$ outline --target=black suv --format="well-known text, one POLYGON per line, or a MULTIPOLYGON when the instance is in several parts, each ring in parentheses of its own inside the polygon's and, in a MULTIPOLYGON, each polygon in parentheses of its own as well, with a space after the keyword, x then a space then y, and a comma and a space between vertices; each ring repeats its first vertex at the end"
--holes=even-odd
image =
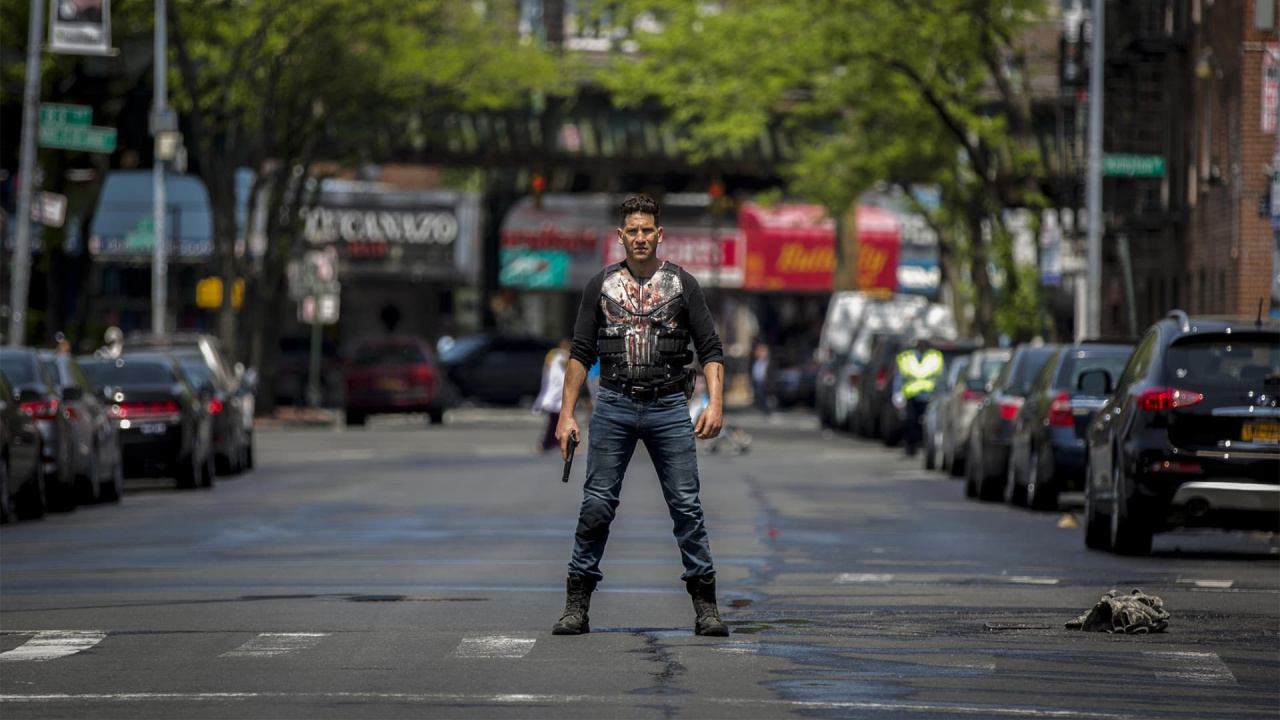
POLYGON ((1110 396, 1089 427, 1085 495, 1085 541, 1088 547, 1126 554, 1149 554, 1154 533, 1184 527, 1279 531, 1280 527, 1280 359, 1280 322, 1261 318, 1188 317, 1184 311, 1174 311, 1147 330, 1118 379, 1101 370, 1081 376, 1081 385, 1093 385, 1110 396))

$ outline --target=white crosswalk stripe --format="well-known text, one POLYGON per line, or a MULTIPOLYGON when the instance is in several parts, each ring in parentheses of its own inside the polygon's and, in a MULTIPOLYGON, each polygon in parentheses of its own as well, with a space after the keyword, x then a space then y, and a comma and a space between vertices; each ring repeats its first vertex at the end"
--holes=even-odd
POLYGON ((1206 652, 1144 652, 1145 657, 1156 659, 1161 667, 1154 672, 1157 678, 1174 681, 1200 684, 1237 686, 1238 682, 1231 671, 1216 653, 1206 652))
MULTIPOLYGON (((16 648, 0 654, 0 662, 45 661, 70 655, 89 649, 106 637, 106 633, 101 631, 54 631, 36 631, 30 640, 16 648)), ((25 633, 9 632, 5 634, 27 634, 25 633)))
POLYGON ((329 633, 262 633, 234 650, 223 653, 220 657, 231 658, 261 658, 278 656, 312 648, 318 644, 329 633))
POLYGON ((508 636, 480 636, 478 637, 464 637, 452 654, 455 658, 522 658, 531 650, 536 642, 536 638, 508 636))

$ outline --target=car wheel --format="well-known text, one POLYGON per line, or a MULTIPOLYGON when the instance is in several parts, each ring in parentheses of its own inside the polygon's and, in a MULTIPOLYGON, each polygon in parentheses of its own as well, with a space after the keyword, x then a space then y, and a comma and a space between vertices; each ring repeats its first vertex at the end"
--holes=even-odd
POLYGON ((123 463, 122 454, 118 449, 110 482, 102 487, 101 498, 102 502, 117 502, 121 499, 123 492, 123 463))
POLYGON ((1018 482, 1017 464, 1011 457, 1007 465, 1006 476, 1006 483, 1004 488, 1003 497, 1004 501, 1013 506, 1025 506, 1027 501, 1026 499, 1025 488, 1021 487, 1018 482))
POLYGON ((978 499, 989 502, 998 502, 1003 500, 1003 486, 987 472, 985 455, 982 449, 982 444, 979 440, 970 447, 970 461, 972 465, 971 475, 974 479, 978 499))
POLYGON ((43 518, 47 512, 46 479, 42 457, 42 451, 37 446, 35 477, 26 488, 21 489, 14 498, 15 513, 18 518, 24 520, 30 520, 43 518))
POLYGON ((1112 552, 1123 555, 1147 555, 1151 552, 1153 533, 1139 518, 1134 517, 1128 511, 1127 504, 1123 499, 1124 473, 1119 459, 1113 463, 1112 482, 1112 493, 1110 523, 1110 541, 1112 552))
POLYGON ((927 470, 935 470, 937 463, 935 443, 931 439, 926 439, 924 450, 924 468, 927 470))
POLYGON ((216 468, 215 455, 214 451, 209 450, 206 455, 206 460, 200 472, 200 486, 204 488, 212 488, 215 482, 216 468))
POLYGON ((186 489, 196 487, 201 473, 201 471, 194 450, 180 459, 178 463, 178 469, 175 474, 175 482, 177 487, 186 489))
POLYGON ((1097 550, 1110 550, 1110 529, 1109 525, 1102 516, 1095 494, 1091 464, 1086 460, 1084 502, 1084 536, 1086 547, 1097 550))
POLYGON ((427 409, 429 424, 434 425, 442 425, 444 422, 444 408, 440 407, 432 407, 427 409))
POLYGON ((81 477, 77 477, 77 488, 80 502, 86 504, 99 502, 101 498, 101 479, 99 460, 99 449, 96 444, 91 448, 88 473, 81 477))
POLYGON ((1042 460, 1038 450, 1033 450, 1029 460, 1028 479, 1026 490, 1027 502, 1030 507, 1037 510, 1056 510, 1058 505, 1058 494, 1050 483, 1048 476, 1041 473, 1042 460))
POLYGON ((974 461, 972 447, 970 448, 969 457, 964 466, 965 490, 966 497, 971 498, 977 498, 979 495, 979 490, 978 479, 975 473, 977 465, 974 461))
POLYGON ((367 416, 363 413, 349 408, 345 410, 345 422, 347 426, 361 426, 365 425, 366 419, 367 416))
POLYGON ((13 506, 9 482, 9 466, 7 457, 0 457, 0 524, 5 524, 13 520, 13 506))
POLYGON ((254 440, 251 432, 247 440, 245 450, 245 459, 244 466, 246 470, 252 470, 254 467, 254 440))

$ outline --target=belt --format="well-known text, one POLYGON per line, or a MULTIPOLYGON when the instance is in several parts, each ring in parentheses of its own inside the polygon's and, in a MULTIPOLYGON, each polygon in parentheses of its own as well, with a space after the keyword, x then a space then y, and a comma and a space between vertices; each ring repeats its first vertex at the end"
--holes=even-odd
POLYGON ((636 401, 648 401, 666 395, 684 391, 685 382, 682 378, 662 385, 654 386, 636 385, 604 379, 601 380, 600 387, 619 393, 636 401))

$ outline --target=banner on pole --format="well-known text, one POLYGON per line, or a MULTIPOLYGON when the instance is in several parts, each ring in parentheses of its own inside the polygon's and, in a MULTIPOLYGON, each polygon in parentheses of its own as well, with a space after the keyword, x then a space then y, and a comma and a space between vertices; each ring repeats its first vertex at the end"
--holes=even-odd
POLYGON ((112 55, 110 24, 110 0, 50 0, 49 39, 49 50, 56 53, 90 55, 112 55))

